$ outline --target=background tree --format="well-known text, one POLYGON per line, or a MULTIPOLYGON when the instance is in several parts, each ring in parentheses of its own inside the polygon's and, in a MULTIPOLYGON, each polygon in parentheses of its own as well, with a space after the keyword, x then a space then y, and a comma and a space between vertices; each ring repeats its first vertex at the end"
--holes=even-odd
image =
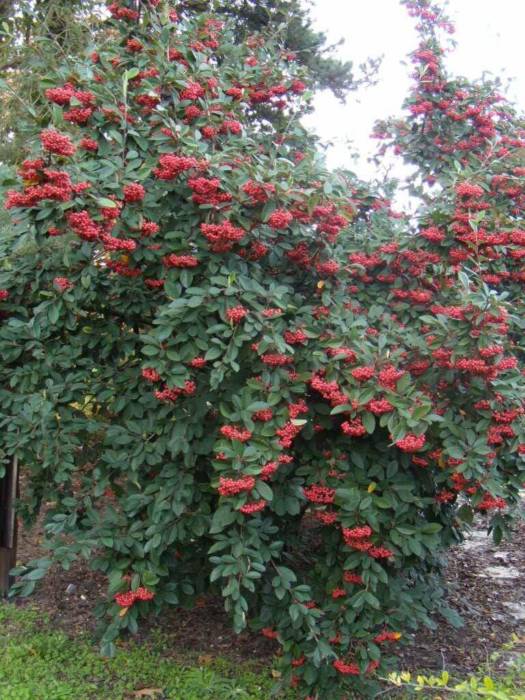
MULTIPOLYGON (((44 124, 49 116, 39 90, 39 77, 45 65, 52 72, 69 57, 80 55, 86 47, 101 39, 100 32, 103 28, 104 3, 96 0, 4 0, 0 6, 0 85, 1 102, 3 117, 0 127, 0 163, 19 162, 25 137, 20 131, 22 116, 32 112, 37 120, 44 124)), ((326 45, 326 37, 312 28, 307 7, 298 0, 266 0, 256 3, 245 1, 221 3, 216 0, 202 1, 196 0, 177 4, 181 12, 193 14, 212 11, 234 22, 234 40, 240 43, 254 31, 279 35, 283 48, 295 52, 297 62, 308 67, 309 87, 313 89, 328 89, 341 99, 363 81, 370 80, 377 66, 376 60, 363 67, 361 79, 354 77, 352 64, 332 57, 334 47, 326 45)))
POLYGON ((42 99, 40 84, 43 69, 54 71, 70 57, 78 55, 93 42, 100 24, 100 11, 103 6, 102 2, 73 0, 14 0, 0 5, 0 106, 2 110, 2 120, 0 126, 0 163, 7 164, 20 162, 23 155, 25 134, 21 129, 29 114, 42 124, 49 118, 48 106, 42 99))
MULTIPOLYGON (((343 101, 348 91, 358 88, 359 82, 354 74, 353 64, 349 61, 343 62, 331 55, 336 47, 327 45, 325 35, 313 28, 308 9, 310 3, 299 0, 264 0, 257 2, 250 0, 235 0, 231 2, 222 2, 218 0, 188 0, 179 4, 182 12, 211 11, 233 22, 236 41, 241 42, 254 31, 270 34, 277 32, 281 34, 284 48, 294 52, 298 63, 307 67, 312 89, 328 89, 337 97, 343 101)), ((361 67, 366 75, 374 72, 377 66, 377 61, 370 61, 368 65, 361 67)))

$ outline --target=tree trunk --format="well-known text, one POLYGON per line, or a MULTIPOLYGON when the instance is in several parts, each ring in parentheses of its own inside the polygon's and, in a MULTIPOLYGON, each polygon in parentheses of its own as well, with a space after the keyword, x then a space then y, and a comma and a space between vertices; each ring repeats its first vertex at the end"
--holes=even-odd
POLYGON ((16 566, 17 537, 17 524, 15 508, 18 486, 18 459, 14 456, 8 467, 5 475, 0 481, 0 597, 6 597, 12 582, 12 578, 9 574, 10 570, 16 566))

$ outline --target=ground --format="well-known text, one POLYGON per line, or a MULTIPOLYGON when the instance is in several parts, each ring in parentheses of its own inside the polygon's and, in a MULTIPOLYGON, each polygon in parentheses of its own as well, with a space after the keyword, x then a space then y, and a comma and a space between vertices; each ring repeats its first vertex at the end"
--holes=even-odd
MULTIPOLYGON (((491 673, 503 673, 513 658, 525 654, 525 521, 516 526, 513 539, 495 546, 484 530, 484 523, 480 520, 465 543, 455 548, 450 554, 445 578, 449 605, 458 611, 464 621, 464 626, 457 630, 438 615, 435 619, 438 628, 432 632, 424 629, 406 640, 400 651, 400 668, 415 672, 423 669, 436 673, 444 669, 462 678, 489 664, 491 673), (496 662, 491 656, 511 640, 515 640, 512 649, 501 653, 496 662)), ((248 661, 269 681, 271 658, 276 648, 273 643, 258 635, 247 633, 237 636, 232 631, 219 599, 202 599, 193 611, 175 609, 141 631, 137 642, 158 652, 161 639, 161 657, 177 661, 182 666, 214 667, 216 662, 237 666, 248 661)), ((84 637, 95 629, 96 623, 92 610, 104 592, 104 580, 82 564, 76 564, 67 573, 54 568, 30 599, 18 599, 15 604, 21 613, 32 606, 47 616, 49 622, 39 623, 42 631, 50 628, 72 638, 84 637)), ((43 555, 41 546, 42 532, 38 528, 21 533, 19 562, 23 563, 43 555)), ((239 694, 238 697, 260 697, 239 694)))

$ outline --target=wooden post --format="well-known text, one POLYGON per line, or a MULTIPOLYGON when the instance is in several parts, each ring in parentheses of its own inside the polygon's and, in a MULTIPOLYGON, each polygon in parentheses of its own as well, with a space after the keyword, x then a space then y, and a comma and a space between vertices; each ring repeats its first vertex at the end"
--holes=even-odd
POLYGON ((16 500, 18 488, 19 467, 17 457, 13 457, 7 468, 6 474, 0 481, 0 597, 6 597, 13 581, 8 572, 16 566, 17 540, 16 500))

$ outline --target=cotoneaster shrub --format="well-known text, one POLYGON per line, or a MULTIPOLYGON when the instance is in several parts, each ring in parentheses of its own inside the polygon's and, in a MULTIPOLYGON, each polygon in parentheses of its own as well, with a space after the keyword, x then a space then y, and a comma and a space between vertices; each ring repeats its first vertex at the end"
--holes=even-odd
MULTIPOLYGON (((406 630, 427 622, 442 593, 437 574, 443 550, 458 539, 475 511, 494 513, 493 525, 501 534, 509 521, 523 477, 523 380, 510 336, 515 326, 510 308, 482 279, 483 258, 476 269, 447 253, 454 217, 440 211, 440 228, 421 227, 417 236, 383 196, 346 174, 328 174, 298 119, 307 101, 308 76, 297 71, 293 56, 258 35, 237 46, 215 17, 199 14, 183 21, 162 3, 111 3, 112 40, 91 57, 91 64, 66 67, 43 85, 55 119, 37 134, 6 203, 14 225, 0 274, 1 421, 3 458, 17 453, 25 470, 24 509, 34 514, 42 501, 53 503, 45 518, 52 558, 66 566, 80 556, 108 577, 108 599, 97 611, 105 622, 104 649, 108 653, 122 629, 136 632, 140 619, 170 606, 190 605, 202 593, 221 593, 236 631, 249 625, 279 643, 282 684, 295 686, 299 697, 334 698, 373 693, 375 677, 389 667, 390 652, 406 630)), ((483 194, 476 182, 463 178, 453 190, 464 212, 477 211, 483 194)), ((52 560, 46 558, 23 572, 16 590, 29 594, 52 560)))
POLYGON ((414 67, 414 84, 405 105, 407 116, 402 120, 389 119, 377 125, 375 136, 382 141, 380 157, 388 150, 393 151, 414 168, 413 192, 424 200, 419 214, 426 225, 442 228, 441 234, 428 234, 435 245, 448 247, 447 256, 451 264, 459 264, 477 270, 483 280, 489 287, 509 293, 514 307, 523 316, 522 291, 525 278, 523 266, 525 235, 521 229, 525 200, 523 147, 525 143, 525 121, 497 90, 498 82, 473 82, 447 74, 444 58, 450 48, 442 39, 442 33, 453 33, 453 27, 437 3, 403 0, 409 12, 419 20, 420 46, 411 56, 414 67), (449 227, 449 235, 445 241, 443 224, 449 227))

